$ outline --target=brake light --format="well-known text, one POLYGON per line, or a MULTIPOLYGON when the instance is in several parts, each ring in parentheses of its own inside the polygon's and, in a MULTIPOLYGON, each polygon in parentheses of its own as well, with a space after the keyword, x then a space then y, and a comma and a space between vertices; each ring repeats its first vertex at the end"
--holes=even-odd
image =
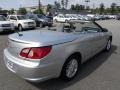
POLYGON ((20 53, 20 56, 25 58, 32 59, 40 59, 48 55, 50 52, 52 48, 51 46, 47 46, 49 47, 45 47, 31 48, 27 48, 23 49, 20 53))

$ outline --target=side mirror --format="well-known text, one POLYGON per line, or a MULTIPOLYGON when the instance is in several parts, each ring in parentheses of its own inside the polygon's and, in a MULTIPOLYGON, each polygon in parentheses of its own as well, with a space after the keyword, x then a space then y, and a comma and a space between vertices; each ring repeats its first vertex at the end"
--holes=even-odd
POLYGON ((105 28, 103 28, 103 32, 107 32, 109 31, 105 28))

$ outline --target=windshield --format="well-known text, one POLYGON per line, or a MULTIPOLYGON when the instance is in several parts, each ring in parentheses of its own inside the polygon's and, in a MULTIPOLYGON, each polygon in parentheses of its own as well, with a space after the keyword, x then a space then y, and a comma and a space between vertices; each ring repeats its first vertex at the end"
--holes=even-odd
POLYGON ((23 20, 27 18, 24 16, 17 16, 18 20, 23 20))
POLYGON ((37 15, 38 18, 45 18, 45 16, 43 15, 37 15))
POLYGON ((6 21, 6 18, 4 16, 0 16, 0 21, 6 21))
POLYGON ((53 28, 53 30, 61 32, 65 32, 69 33, 76 32, 89 32, 90 33, 95 32, 99 32, 101 30, 100 27, 95 24, 91 22, 81 22, 77 23, 60 23, 56 25, 56 28, 53 28))

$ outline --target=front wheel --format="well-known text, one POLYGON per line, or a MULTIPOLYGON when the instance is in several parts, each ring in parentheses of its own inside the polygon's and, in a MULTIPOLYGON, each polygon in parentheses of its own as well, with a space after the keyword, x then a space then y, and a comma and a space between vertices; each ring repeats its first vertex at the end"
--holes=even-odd
POLYGON ((41 21, 39 24, 40 29, 41 28, 43 27, 43 23, 41 21))
POLYGON ((76 75, 78 71, 80 63, 79 62, 78 58, 75 56, 71 56, 73 57, 68 58, 63 67, 61 74, 61 78, 65 80, 69 80, 68 81, 74 78, 76 75))
POLYGON ((23 30, 22 25, 19 25, 18 28, 19 31, 22 31, 23 30))
POLYGON ((70 20, 65 20, 65 23, 68 23, 69 21, 70 20))
POLYGON ((111 45, 112 41, 109 39, 106 46, 105 51, 110 51, 111 47, 111 45))

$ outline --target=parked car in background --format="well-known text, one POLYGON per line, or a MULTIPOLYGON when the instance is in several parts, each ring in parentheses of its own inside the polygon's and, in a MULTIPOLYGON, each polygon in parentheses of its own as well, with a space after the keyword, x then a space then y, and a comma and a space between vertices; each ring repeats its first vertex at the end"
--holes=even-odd
POLYGON ((23 15, 8 15, 8 20, 13 22, 16 28, 18 28, 19 31, 22 31, 24 29, 32 29, 36 28, 36 24, 34 20, 28 19, 23 15))
POLYGON ((53 22, 53 21, 52 17, 48 17, 41 14, 29 14, 25 16, 30 19, 35 20, 37 26, 41 27, 48 26, 52 26, 53 22))
POLYGON ((75 20, 79 19, 74 16, 64 15, 58 15, 54 17, 53 16, 53 21, 56 22, 69 22, 71 20, 75 20))
POLYGON ((22 35, 20 37, 17 33, 10 35, 9 34, 8 41, 9 41, 8 46, 4 51, 4 59, 6 67, 11 71, 16 74, 17 74, 23 78, 32 82, 36 82, 46 80, 53 78, 57 78, 60 77, 65 80, 70 80, 74 78, 77 74, 82 63, 83 63, 95 55, 99 52, 103 50, 109 51, 111 49, 112 37, 112 33, 108 31, 109 30, 103 28, 95 22, 87 21, 72 21, 68 23, 60 23, 56 25, 56 31, 49 31, 53 29, 39 31, 39 30, 25 32, 21 32, 22 35))
POLYGON ((13 30, 12 31, 15 29, 14 25, 15 24, 10 21, 6 21, 8 20, 2 15, 0 15, 0 32, 9 31, 13 30))
POLYGON ((109 19, 115 19, 116 17, 116 15, 108 15, 109 19))
POLYGON ((83 20, 90 21, 92 20, 92 17, 84 15, 82 16, 83 20))

